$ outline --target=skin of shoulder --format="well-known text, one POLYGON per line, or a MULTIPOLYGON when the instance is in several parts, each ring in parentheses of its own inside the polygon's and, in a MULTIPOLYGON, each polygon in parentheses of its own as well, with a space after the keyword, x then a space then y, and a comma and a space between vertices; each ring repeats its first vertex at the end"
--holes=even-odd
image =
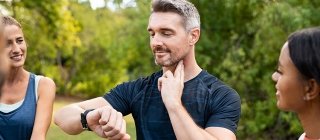
POLYGON ((36 113, 35 123, 34 125, 32 134, 31 139, 42 139, 44 140, 46 136, 46 134, 51 122, 53 109, 53 105, 55 97, 56 90, 56 86, 53 80, 47 77, 44 77, 40 79, 38 89, 38 97, 36 113))
MULTIPOLYGON (((42 91, 46 91, 46 92, 50 90, 54 90, 54 91, 56 90, 56 86, 54 81, 50 78, 46 77, 44 77, 40 79, 39 83, 39 87, 38 91, 40 91, 39 94, 39 98, 40 97, 42 93, 43 93, 45 92, 41 92, 42 91)), ((55 91, 53 94, 55 95, 55 91)), ((53 93, 51 92, 50 92, 48 93, 53 93)), ((47 95, 45 96, 50 96, 48 95, 47 95)))

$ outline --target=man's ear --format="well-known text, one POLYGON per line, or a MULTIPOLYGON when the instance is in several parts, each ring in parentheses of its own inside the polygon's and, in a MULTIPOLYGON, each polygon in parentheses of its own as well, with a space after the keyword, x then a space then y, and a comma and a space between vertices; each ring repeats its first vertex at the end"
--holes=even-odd
POLYGON ((191 46, 195 45, 198 41, 200 37, 200 28, 194 28, 190 30, 189 35, 189 45, 191 46))
POLYGON ((306 99, 310 100, 314 99, 319 96, 320 96, 320 86, 315 79, 311 79, 307 81, 306 90, 305 88, 306 92, 306 99))

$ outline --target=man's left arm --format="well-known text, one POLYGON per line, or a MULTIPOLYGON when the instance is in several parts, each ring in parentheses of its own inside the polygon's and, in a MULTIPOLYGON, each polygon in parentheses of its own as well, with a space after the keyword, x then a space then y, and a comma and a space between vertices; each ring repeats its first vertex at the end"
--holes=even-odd
POLYGON ((168 105, 167 110, 176 136, 178 140, 217 140, 221 139, 226 140, 236 140, 236 136, 235 135, 231 130, 221 127, 208 127, 204 129, 199 127, 193 120, 185 109, 182 104, 176 104, 174 105, 168 105))
MULTIPOLYGON (((178 140, 217 140, 221 139, 226 140, 235 140, 236 138, 235 134, 229 129, 223 127, 211 125, 204 129, 199 127, 193 120, 186 110, 182 105, 181 98, 183 90, 184 82, 184 67, 182 62, 180 62, 175 70, 174 74, 170 71, 165 72, 162 77, 158 81, 158 87, 161 93, 162 99, 165 105, 169 115, 171 123, 173 127, 175 135, 178 140)), ((220 120, 215 120, 218 121, 220 120)))

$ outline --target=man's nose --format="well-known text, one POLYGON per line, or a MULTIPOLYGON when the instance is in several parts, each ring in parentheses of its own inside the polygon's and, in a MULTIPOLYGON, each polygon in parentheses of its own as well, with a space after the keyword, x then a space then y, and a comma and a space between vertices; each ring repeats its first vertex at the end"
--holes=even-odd
POLYGON ((161 38, 158 34, 155 34, 151 39, 150 41, 152 42, 150 42, 152 47, 161 46, 163 45, 163 42, 161 38))

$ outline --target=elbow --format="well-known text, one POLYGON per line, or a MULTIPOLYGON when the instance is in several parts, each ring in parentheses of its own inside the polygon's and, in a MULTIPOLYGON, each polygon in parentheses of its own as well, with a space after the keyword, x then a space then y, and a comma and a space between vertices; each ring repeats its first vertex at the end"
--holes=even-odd
POLYGON ((59 111, 55 113, 54 116, 54 121, 55 125, 59 126, 61 128, 62 123, 63 125, 63 120, 61 118, 61 114, 60 116, 61 112, 60 114, 61 111, 59 111))
POLYGON ((55 125, 56 125, 66 133, 70 135, 76 135, 81 133, 81 131, 79 132, 77 131, 73 131, 76 129, 73 129, 71 124, 68 124, 68 120, 64 118, 63 113, 61 110, 57 112, 56 112, 54 116, 54 121, 55 125))

